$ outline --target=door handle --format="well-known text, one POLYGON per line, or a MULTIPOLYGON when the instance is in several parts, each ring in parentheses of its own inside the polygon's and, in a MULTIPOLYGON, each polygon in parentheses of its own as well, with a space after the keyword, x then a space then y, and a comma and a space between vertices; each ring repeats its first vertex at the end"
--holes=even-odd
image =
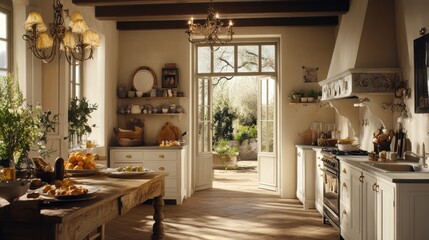
POLYGON ((376 191, 377 185, 375 182, 372 186, 372 190, 376 192, 377 190, 376 191))

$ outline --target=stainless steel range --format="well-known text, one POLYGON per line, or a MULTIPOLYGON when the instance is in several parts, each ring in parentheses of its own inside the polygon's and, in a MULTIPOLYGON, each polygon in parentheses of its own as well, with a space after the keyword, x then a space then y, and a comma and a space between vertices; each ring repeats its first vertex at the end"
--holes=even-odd
POLYGON ((323 219, 324 223, 331 223, 335 228, 340 229, 339 209, 340 197, 340 162, 337 156, 342 155, 368 155, 368 152, 364 150, 350 151, 346 152, 344 151, 340 151, 335 148, 324 148, 321 152, 323 156, 322 160, 323 164, 322 171, 324 172, 323 193, 323 219))

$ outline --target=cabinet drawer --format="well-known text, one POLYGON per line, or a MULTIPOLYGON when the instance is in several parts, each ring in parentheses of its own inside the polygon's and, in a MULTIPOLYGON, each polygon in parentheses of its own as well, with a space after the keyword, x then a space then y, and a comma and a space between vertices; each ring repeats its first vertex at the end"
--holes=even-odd
POLYGON ((175 161, 178 159, 177 156, 177 152, 175 151, 147 151, 143 152, 143 159, 146 160, 166 160, 175 161))
POLYGON ((118 151, 111 151, 110 154, 111 152, 110 156, 111 162, 124 161, 140 161, 143 159, 143 155, 141 151, 127 151, 122 150, 118 151))
POLYGON ((140 160, 140 162, 132 162, 122 161, 120 162, 115 162, 113 166, 115 168, 121 167, 132 166, 143 166, 143 164, 140 160))
POLYGON ((169 176, 168 174, 167 178, 176 177, 177 175, 177 162, 175 161, 157 161, 159 162, 151 161, 144 161, 143 164, 144 168, 146 168, 150 169, 154 171, 164 171, 169 173, 169 176))
POLYGON ((349 181, 350 181, 351 177, 351 166, 346 163, 342 162, 340 164, 340 174, 341 178, 343 178, 349 181))
POLYGON ((341 178, 340 185, 340 199, 341 203, 345 205, 346 207, 350 208, 351 189, 350 181, 347 180, 343 178, 341 178))

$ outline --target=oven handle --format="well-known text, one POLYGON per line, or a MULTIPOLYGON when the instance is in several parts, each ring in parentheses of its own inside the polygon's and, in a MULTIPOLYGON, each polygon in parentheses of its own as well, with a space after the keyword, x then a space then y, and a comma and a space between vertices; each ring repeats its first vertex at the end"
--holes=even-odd
POLYGON ((336 176, 338 179, 338 175, 340 175, 336 172, 332 171, 328 169, 320 169, 327 174, 336 176))

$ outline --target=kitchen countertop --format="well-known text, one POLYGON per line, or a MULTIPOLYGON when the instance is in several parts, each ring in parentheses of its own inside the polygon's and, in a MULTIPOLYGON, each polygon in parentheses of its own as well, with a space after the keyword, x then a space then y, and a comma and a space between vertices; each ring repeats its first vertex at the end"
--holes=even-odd
POLYGON ((295 147, 300 148, 307 150, 314 149, 318 149, 327 148, 327 146, 322 146, 306 145, 295 145, 295 147))
POLYGON ((164 149, 162 150, 177 149, 181 149, 185 147, 187 145, 175 146, 165 147, 161 147, 158 145, 153 145, 149 146, 133 146, 129 147, 113 146, 108 148, 111 149, 130 149, 130 148, 134 150, 138 150, 140 149, 144 150, 151 149, 157 150, 164 149))
MULTIPOLYGON (((365 171, 372 174, 394 183, 429 183, 429 172, 384 172, 380 170, 375 169, 361 162, 369 162, 367 156, 337 156, 337 158, 344 162, 348 163, 365 171)), ((385 163, 388 164, 407 164, 411 165, 418 166, 419 164, 415 162, 405 161, 398 161, 395 163, 385 163)))

